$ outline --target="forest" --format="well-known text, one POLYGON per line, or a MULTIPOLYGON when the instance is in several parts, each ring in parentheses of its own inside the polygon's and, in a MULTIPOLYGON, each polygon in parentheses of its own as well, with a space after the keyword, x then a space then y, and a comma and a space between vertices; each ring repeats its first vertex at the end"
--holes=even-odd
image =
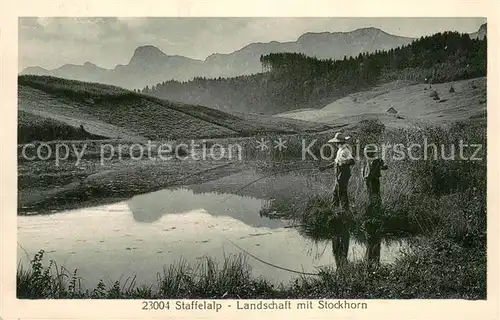
POLYGON ((469 35, 455 32, 445 32, 423 37, 408 45, 391 50, 360 54, 355 57, 346 57, 342 60, 324 60, 298 53, 271 53, 260 57, 263 69, 262 73, 235 77, 210 79, 202 77, 197 77, 190 81, 182 82, 172 80, 145 87, 140 92, 169 100, 212 107, 226 111, 234 111, 267 114, 275 114, 296 109, 321 107, 348 94, 369 88, 377 84, 397 80, 402 80, 417 83, 427 82, 436 83, 486 76, 487 40, 471 39, 469 35))

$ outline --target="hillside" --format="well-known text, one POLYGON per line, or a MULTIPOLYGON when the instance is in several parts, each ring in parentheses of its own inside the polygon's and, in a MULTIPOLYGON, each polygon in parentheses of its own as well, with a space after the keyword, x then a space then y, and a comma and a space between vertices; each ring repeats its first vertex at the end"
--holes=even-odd
POLYGON ((163 81, 170 80, 186 81, 201 76, 213 78, 222 77, 231 77, 254 74, 262 71, 259 57, 270 53, 295 52, 326 59, 340 59, 344 57, 355 56, 363 52, 374 52, 378 50, 386 50, 410 43, 413 39, 389 34, 375 28, 365 28, 347 32, 339 32, 307 33, 302 35, 295 41, 286 42, 252 43, 234 52, 227 54, 216 53, 209 56, 204 60, 198 60, 176 55, 169 55, 152 45, 137 47, 127 65, 118 65, 113 69, 107 69, 101 68, 90 62, 80 65, 67 64, 52 70, 47 70, 40 67, 27 67, 20 74, 47 75, 76 80, 109 84, 131 89, 138 89, 153 85, 163 81))
POLYGON ((435 83, 474 78, 486 75, 487 40, 472 39, 466 34, 446 32, 437 34, 419 39, 406 46, 338 60, 312 58, 304 54, 292 53, 277 53, 265 55, 260 58, 264 72, 259 74, 229 78, 210 79, 198 77, 189 82, 165 81, 151 87, 146 87, 142 92, 153 96, 190 104, 200 104, 226 111, 231 111, 260 113, 272 115, 297 109, 312 108, 321 108, 330 103, 351 93, 369 89, 377 85, 397 80, 418 83, 430 82, 435 83))
MULTIPOLYGON (((34 117, 39 117, 41 121, 48 119, 52 122, 56 121, 77 129, 82 125, 89 134, 112 138, 132 140, 187 138, 208 138, 252 135, 264 132, 294 132, 324 130, 329 127, 297 120, 278 120, 272 121, 268 118, 262 118, 258 115, 239 116, 200 106, 175 103, 147 96, 116 87, 93 83, 89 83, 44 76, 19 76, 18 81, 19 86, 18 97, 21 121, 28 113, 32 122, 34 117)), ((27 136, 26 127, 22 124, 20 135, 27 136)), ((64 138, 71 139, 73 135, 69 134, 64 138)), ((61 139, 60 135, 51 137, 61 139)), ((38 136, 31 132, 31 136, 38 136)))
POLYGON ((73 140, 102 139, 106 137, 93 134, 70 125, 63 121, 58 120, 41 116, 20 110, 18 112, 18 143, 23 143, 35 141, 73 140))
POLYGON ((409 85, 401 80, 378 86, 370 90, 354 93, 333 102, 320 109, 309 109, 275 115, 278 117, 307 120, 328 124, 351 124, 363 120, 376 118, 391 127, 402 127, 420 123, 445 122, 449 123, 453 121, 464 120, 486 116, 487 107, 486 100, 486 90, 487 86, 485 77, 437 84, 432 85, 432 88, 425 84, 409 85), (435 100, 430 96, 434 90, 440 99, 435 100), (449 92, 451 87, 455 92, 449 92))

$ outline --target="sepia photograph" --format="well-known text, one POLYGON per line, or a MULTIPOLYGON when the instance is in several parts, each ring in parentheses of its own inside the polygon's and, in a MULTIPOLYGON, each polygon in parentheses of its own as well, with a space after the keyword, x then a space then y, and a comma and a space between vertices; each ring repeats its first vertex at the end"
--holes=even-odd
MULTIPOLYGON (((315 299, 315 309, 366 309, 366 303, 351 299, 487 299, 487 17, 45 17, 18 17, 17 114, 17 254, 16 295, 18 299, 143 299, 143 310, 166 308, 162 299, 180 299, 170 309, 219 311, 222 299, 236 299, 233 309, 246 310, 292 309, 290 299, 315 299)), ((310 309, 307 303, 292 308, 310 309)))

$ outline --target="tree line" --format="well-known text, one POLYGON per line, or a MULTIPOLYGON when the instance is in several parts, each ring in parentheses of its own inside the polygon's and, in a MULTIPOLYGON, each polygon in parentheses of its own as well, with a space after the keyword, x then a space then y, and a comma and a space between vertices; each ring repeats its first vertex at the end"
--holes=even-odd
POLYGON ((163 98, 186 103, 206 105, 228 111, 254 112, 272 114, 300 108, 321 107, 335 99, 360 90, 365 89, 382 82, 397 80, 405 80, 418 83, 426 81, 437 83, 472 78, 486 75, 487 39, 471 39, 469 35, 455 32, 444 32, 420 38, 405 46, 383 51, 376 51, 372 53, 362 53, 354 57, 345 57, 341 60, 319 59, 299 53, 273 53, 261 56, 260 60, 264 73, 227 78, 220 78, 211 79, 203 77, 197 77, 192 80, 181 82, 172 80, 145 87, 140 92, 163 98))

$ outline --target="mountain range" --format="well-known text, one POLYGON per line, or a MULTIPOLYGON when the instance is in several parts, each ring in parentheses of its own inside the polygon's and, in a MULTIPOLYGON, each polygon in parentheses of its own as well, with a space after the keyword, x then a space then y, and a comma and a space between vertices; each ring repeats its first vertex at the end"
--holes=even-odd
POLYGON ((155 46, 149 45, 138 47, 127 65, 118 65, 113 69, 103 69, 88 61, 82 65, 67 64, 51 71, 40 67, 27 67, 20 74, 47 75, 76 80, 95 82, 114 85, 130 89, 138 89, 167 80, 173 80, 186 81, 198 76, 214 78, 221 77, 231 77, 262 72, 260 56, 268 53, 291 52, 298 52, 321 58, 341 59, 345 56, 355 56, 362 52, 371 52, 393 48, 410 43, 415 39, 392 35, 375 28, 365 28, 347 32, 339 32, 305 33, 295 41, 287 42, 252 43, 234 52, 227 54, 212 54, 204 60, 198 60, 176 55, 167 55, 155 46))
MULTIPOLYGON (((127 65, 118 64, 114 69, 104 69, 90 62, 86 62, 82 65, 66 64, 56 69, 50 70, 39 67, 27 67, 19 74, 48 75, 69 79, 115 85, 130 89, 139 89, 169 80, 187 81, 195 77, 215 78, 254 74, 262 71, 260 56, 271 53, 290 52, 296 52, 323 59, 341 59, 345 56, 356 56, 360 53, 391 49, 411 43, 415 38, 403 37, 389 34, 379 29, 370 27, 358 29, 350 32, 336 32, 306 33, 300 36, 296 41, 286 42, 252 43, 234 52, 227 54, 212 54, 204 60, 198 60, 176 55, 168 55, 156 47, 151 45, 138 47, 127 65)), ((483 24, 477 32, 470 34, 471 38, 483 38, 486 33, 486 24, 483 24)))

